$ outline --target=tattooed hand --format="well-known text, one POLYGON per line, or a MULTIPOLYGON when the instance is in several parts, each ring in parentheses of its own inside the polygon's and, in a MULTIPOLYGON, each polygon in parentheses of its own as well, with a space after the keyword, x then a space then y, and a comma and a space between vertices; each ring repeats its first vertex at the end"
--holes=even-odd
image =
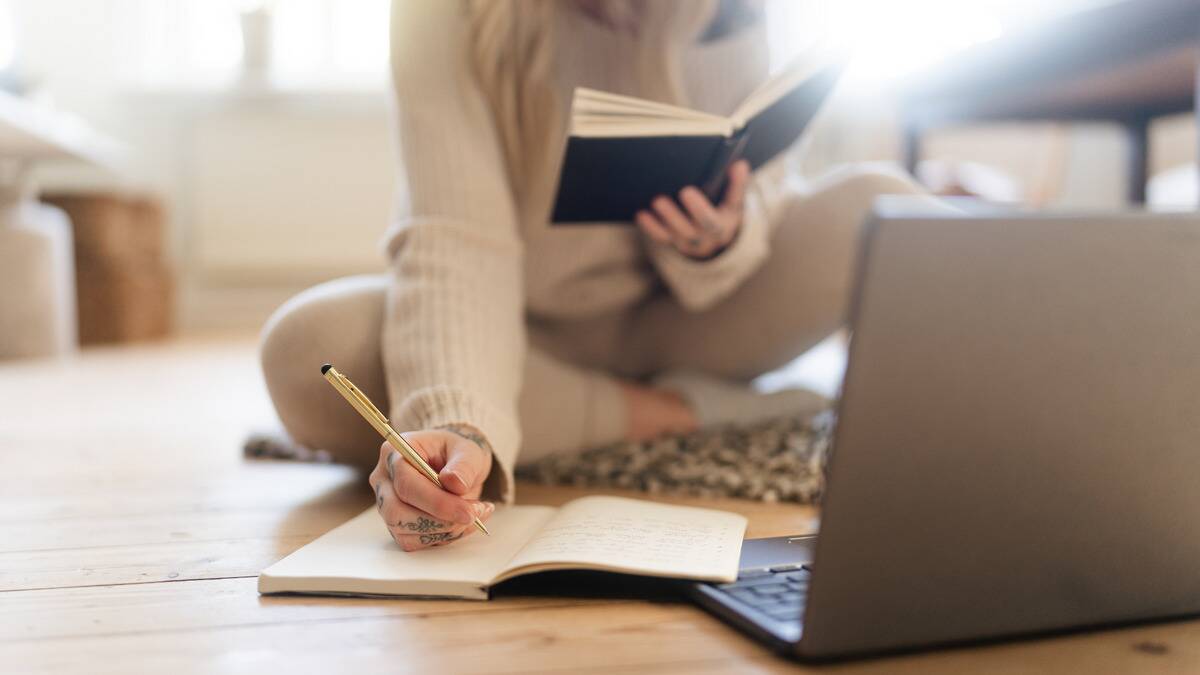
POLYGON ((644 233, 657 243, 673 247, 684 255, 697 260, 705 260, 716 256, 734 240, 742 224, 746 186, 749 179, 750 165, 744 160, 739 160, 730 167, 727 187, 720 205, 714 205, 697 187, 689 186, 680 191, 678 196, 687 213, 682 212, 674 200, 663 194, 655 198, 648 209, 636 213, 636 221, 644 233))
POLYGON ((438 473, 443 488, 438 487, 405 461, 402 455, 386 442, 381 447, 379 461, 369 478, 378 509, 396 543, 407 551, 448 544, 476 532, 472 518, 477 517, 486 522, 496 505, 478 499, 492 465, 492 451, 483 435, 468 425, 455 425, 440 429, 403 433, 404 437, 438 473))

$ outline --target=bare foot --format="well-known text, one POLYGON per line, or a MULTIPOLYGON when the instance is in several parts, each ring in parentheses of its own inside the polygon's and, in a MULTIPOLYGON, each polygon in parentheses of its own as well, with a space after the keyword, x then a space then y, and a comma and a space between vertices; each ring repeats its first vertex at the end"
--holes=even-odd
POLYGON ((683 434, 695 431, 699 427, 695 414, 679 395, 670 391, 652 388, 623 381, 621 386, 624 393, 628 414, 627 439, 634 441, 643 441, 669 434, 683 434))

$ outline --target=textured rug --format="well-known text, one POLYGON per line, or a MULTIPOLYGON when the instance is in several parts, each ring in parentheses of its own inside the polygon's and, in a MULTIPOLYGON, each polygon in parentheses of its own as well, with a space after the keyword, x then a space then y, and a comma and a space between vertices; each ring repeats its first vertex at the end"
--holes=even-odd
POLYGON ((249 434, 243 444, 243 456, 248 459, 266 459, 313 463, 333 463, 332 456, 327 451, 319 449, 312 449, 293 441, 283 432, 262 431, 249 434))
MULTIPOLYGON (((715 428, 683 436, 666 437, 643 443, 625 442, 575 453, 559 453, 517 468, 518 478, 535 483, 593 488, 618 488, 640 490, 650 493, 705 497, 731 497, 771 502, 816 503, 820 498, 824 484, 823 470, 829 447, 833 417, 829 412, 812 417, 784 417, 752 426, 715 428)), ((247 438, 243 449, 246 457, 313 462, 331 462, 328 452, 301 447, 278 433, 256 433, 247 438)))
POLYGON ((824 484, 823 470, 831 436, 833 415, 828 411, 813 417, 786 417, 747 427, 729 427, 705 430, 685 436, 667 437, 644 443, 626 442, 576 453, 557 454, 518 468, 517 475, 524 480, 545 484, 598 488, 612 487, 643 490, 650 493, 710 497, 732 497, 773 502, 815 503, 819 500, 824 484))

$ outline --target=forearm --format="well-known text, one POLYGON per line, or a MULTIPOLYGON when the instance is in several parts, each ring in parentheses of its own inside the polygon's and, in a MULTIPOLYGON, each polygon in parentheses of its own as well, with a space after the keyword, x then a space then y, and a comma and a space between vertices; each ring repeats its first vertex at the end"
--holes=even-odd
POLYGON ((520 243, 501 235, 482 236, 457 224, 428 222, 408 227, 394 244, 393 283, 389 291, 384 329, 383 360, 395 424, 406 430, 431 429, 455 426, 462 430, 473 428, 495 460, 487 488, 489 497, 504 500, 511 498, 511 474, 520 440, 516 412, 525 344, 520 273, 520 243))

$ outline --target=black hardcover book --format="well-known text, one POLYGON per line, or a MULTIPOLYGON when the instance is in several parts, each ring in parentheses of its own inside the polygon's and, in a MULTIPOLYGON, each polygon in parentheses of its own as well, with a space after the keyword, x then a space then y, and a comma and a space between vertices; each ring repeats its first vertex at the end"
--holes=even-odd
POLYGON ((656 195, 676 195, 684 186, 697 185, 716 203, 723 192, 729 165, 744 157, 755 170, 794 143, 817 112, 838 79, 843 65, 839 63, 806 71, 794 66, 767 82, 747 98, 733 115, 727 118, 645 100, 581 88, 576 90, 572 106, 571 127, 560 172, 552 220, 555 224, 631 223, 637 210, 646 208, 656 195))

